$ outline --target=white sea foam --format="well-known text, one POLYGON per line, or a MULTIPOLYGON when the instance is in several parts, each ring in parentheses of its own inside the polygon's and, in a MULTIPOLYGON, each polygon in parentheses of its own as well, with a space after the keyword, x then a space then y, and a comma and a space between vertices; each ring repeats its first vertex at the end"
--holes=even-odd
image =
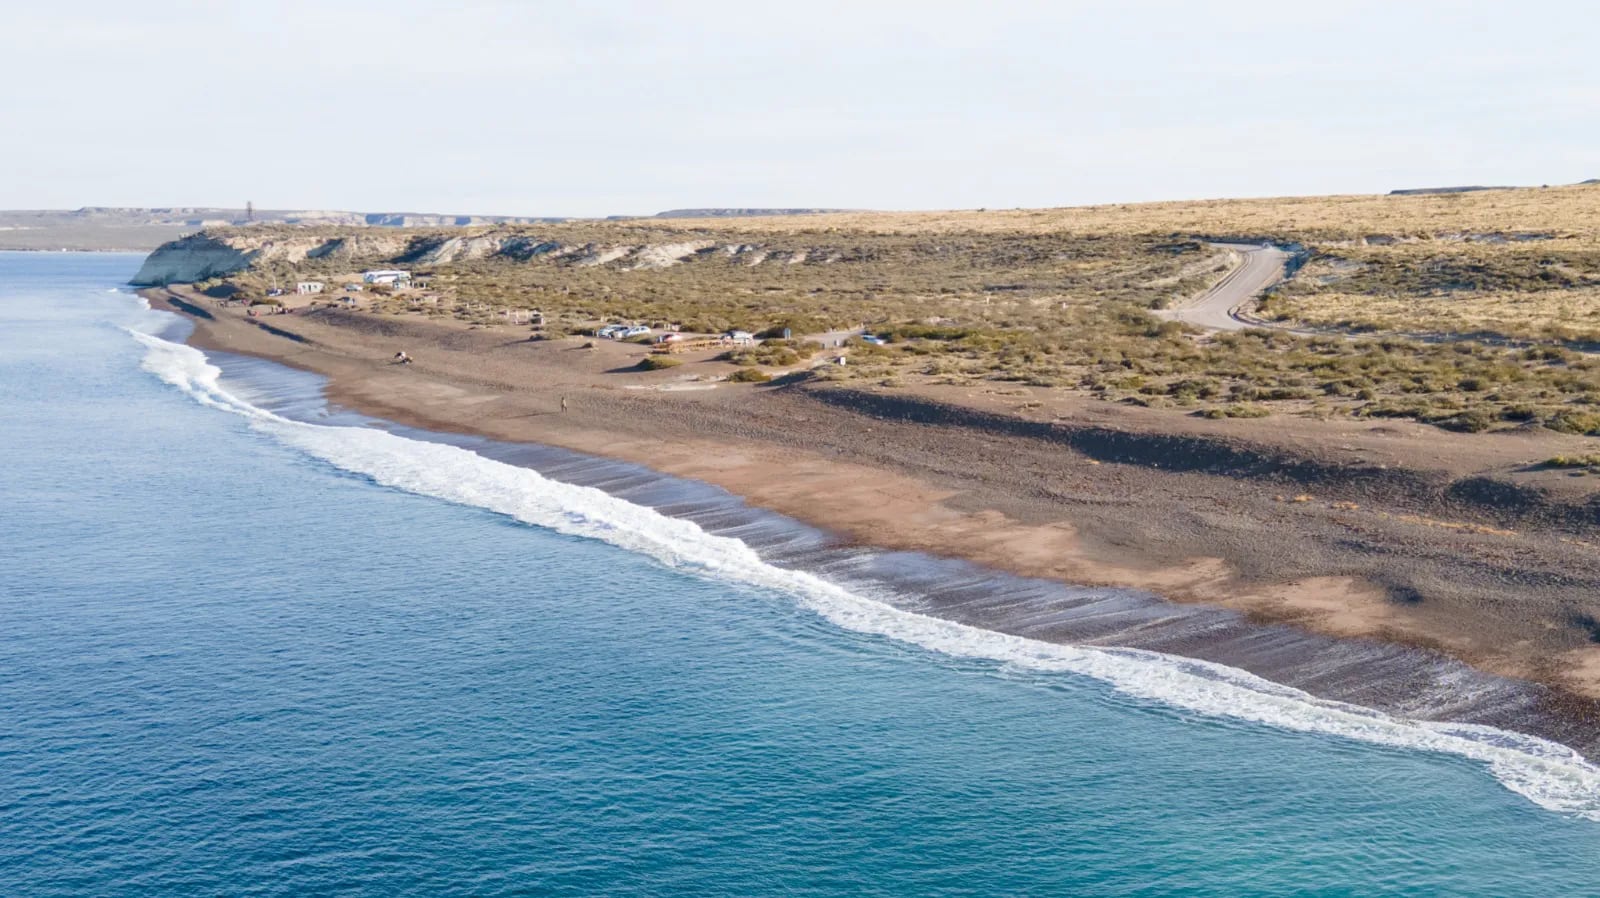
POLYGON ((1548 809, 1600 821, 1600 770, 1567 746, 1483 726, 1411 721, 1353 705, 1325 700, 1224 665, 1139 650, 1062 645, 1012 636, 902 610, 849 591, 811 574, 772 566, 739 540, 706 533, 692 522, 673 518, 594 489, 553 481, 532 470, 498 462, 457 447, 405 438, 381 430, 308 424, 282 418, 235 397, 218 384, 219 370, 198 350, 135 331, 148 350, 143 367, 205 405, 243 416, 258 430, 340 468, 394 488, 488 510, 561 533, 601 540, 678 568, 785 593, 839 627, 913 644, 949 656, 992 660, 1029 670, 1069 672, 1096 678, 1125 693, 1183 709, 1297 731, 1332 735, 1384 746, 1447 753, 1485 764, 1503 785, 1548 809))

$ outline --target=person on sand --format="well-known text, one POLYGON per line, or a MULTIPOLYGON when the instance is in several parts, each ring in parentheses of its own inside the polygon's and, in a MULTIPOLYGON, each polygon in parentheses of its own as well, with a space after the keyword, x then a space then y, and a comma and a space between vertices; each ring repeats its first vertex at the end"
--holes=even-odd
POLYGON ((404 351, 398 351, 394 357, 393 361, 394 363, 403 365, 410 364, 412 360, 404 351))
POLYGON ((560 399, 560 409, 564 414, 568 409, 568 401, 567 397, 563 396, 560 399))

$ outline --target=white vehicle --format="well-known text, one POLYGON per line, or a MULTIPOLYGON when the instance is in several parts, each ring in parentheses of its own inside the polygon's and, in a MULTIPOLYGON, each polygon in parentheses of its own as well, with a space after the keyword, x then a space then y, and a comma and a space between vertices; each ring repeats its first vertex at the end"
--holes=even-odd
POLYGON ((627 329, 627 325, 615 324, 603 326, 595 331, 596 337, 611 339, 616 339, 619 333, 627 329))
POLYGON ((615 339, 626 339, 649 334, 652 332, 650 327, 642 325, 636 325, 626 328, 616 335, 615 339))

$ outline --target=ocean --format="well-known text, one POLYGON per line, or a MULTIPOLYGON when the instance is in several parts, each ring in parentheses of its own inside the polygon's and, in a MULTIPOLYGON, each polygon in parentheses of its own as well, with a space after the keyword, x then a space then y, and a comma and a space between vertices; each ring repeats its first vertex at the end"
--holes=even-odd
POLYGON ((254 360, 206 355, 179 344, 183 324, 121 288, 140 260, 126 255, 0 253, 0 896, 167 895, 1003 895, 1168 896, 1399 895, 1563 896, 1600 894, 1600 771, 1558 746, 1484 728, 1418 724, 1311 697, 1225 668, 1144 651, 1047 644, 930 616, 892 580, 777 562, 815 549, 819 535, 648 473, 545 450, 424 434, 325 406, 315 377, 254 360))

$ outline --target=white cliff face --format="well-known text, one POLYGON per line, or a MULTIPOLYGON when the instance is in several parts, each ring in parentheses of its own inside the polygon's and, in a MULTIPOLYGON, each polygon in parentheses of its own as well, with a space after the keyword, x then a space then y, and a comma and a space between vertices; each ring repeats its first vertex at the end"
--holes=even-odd
POLYGON ((332 259, 358 264, 359 260, 386 260, 404 252, 409 237, 363 229, 335 239, 316 235, 293 236, 226 233, 219 235, 199 233, 162 245, 148 256, 132 283, 139 286, 194 282, 236 273, 261 262, 274 261, 296 264, 309 260, 332 259))
POLYGON ((149 256, 131 283, 141 286, 189 283, 231 275, 265 263, 343 265, 363 267, 447 266, 459 262, 494 257, 530 264, 582 267, 608 266, 620 271, 644 271, 715 260, 741 265, 823 263, 837 261, 838 253, 823 258, 815 250, 779 249, 752 243, 721 244, 708 240, 636 245, 587 243, 571 245, 511 228, 464 234, 418 233, 380 228, 353 228, 338 236, 315 232, 232 230, 198 233, 162 245, 149 256))
POLYGON ((131 283, 139 286, 162 285, 177 283, 190 283, 237 272, 248 268, 255 253, 244 252, 224 242, 202 234, 198 234, 162 245, 148 256, 131 283))
POLYGON ((633 262, 631 267, 637 269, 658 269, 674 266, 698 252, 716 246, 712 241, 695 241, 681 243, 648 245, 641 248, 633 262))

